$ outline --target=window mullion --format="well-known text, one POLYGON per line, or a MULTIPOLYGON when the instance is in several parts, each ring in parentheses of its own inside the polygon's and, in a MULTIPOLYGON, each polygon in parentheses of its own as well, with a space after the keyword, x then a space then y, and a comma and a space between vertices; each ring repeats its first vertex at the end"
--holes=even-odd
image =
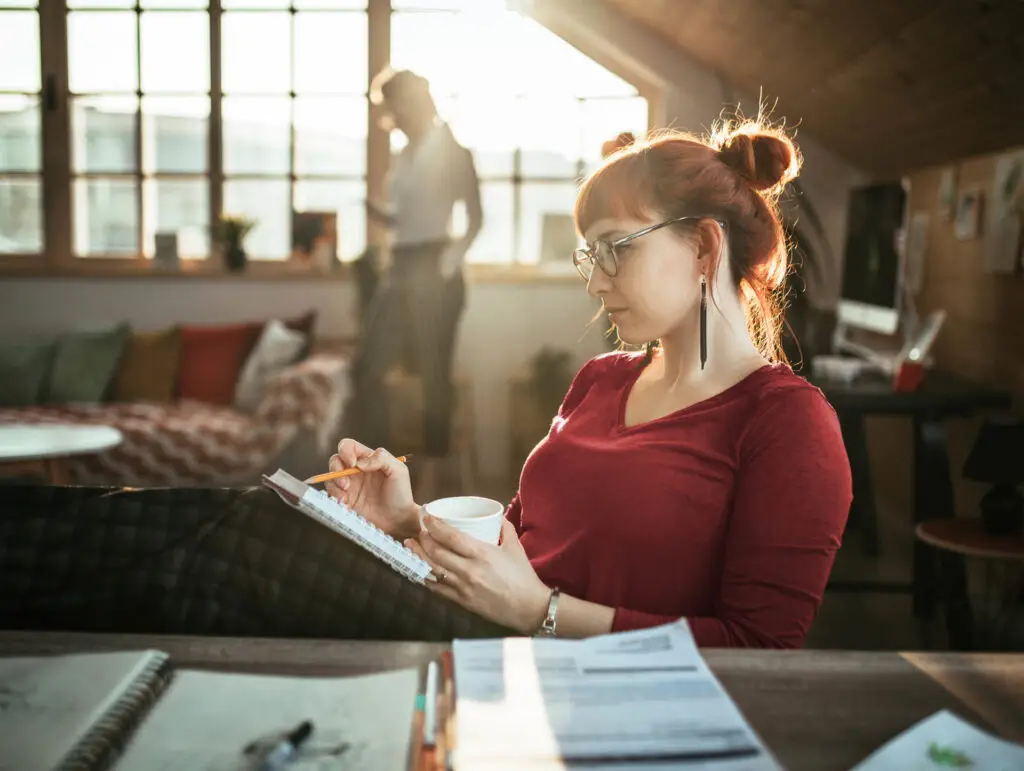
POLYGON ((53 0, 53 2, 42 2, 39 8, 42 94, 42 173, 43 195, 44 259, 48 266, 65 265, 70 262, 72 253, 72 218, 70 162, 70 125, 68 89, 67 12, 65 0, 53 0))
MULTIPOLYGON (((377 123, 377 114, 372 104, 367 111, 367 181, 366 192, 369 199, 379 202, 385 199, 385 179, 390 161, 390 136, 377 123)), ((367 92, 374 75, 388 65, 390 60, 391 24, 391 0, 369 0, 367 10, 368 50, 368 73, 367 92)), ((381 246, 385 243, 387 232, 385 228, 367 217, 366 225, 367 245, 381 246)))
POLYGON ((221 36, 222 8, 221 0, 210 0, 209 12, 210 20, 210 109, 208 129, 209 216, 210 244, 210 258, 216 254, 216 236, 223 209, 223 185, 224 181, 223 166, 222 74, 221 60, 222 56, 221 36))

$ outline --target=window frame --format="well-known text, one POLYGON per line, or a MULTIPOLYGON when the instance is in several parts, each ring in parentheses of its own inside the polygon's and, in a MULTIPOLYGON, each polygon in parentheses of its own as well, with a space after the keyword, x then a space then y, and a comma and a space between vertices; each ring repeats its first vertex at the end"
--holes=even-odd
MULTIPOLYGON (((77 176, 72 165, 72 101, 68 73, 68 20, 70 11, 67 0, 40 0, 34 10, 39 14, 41 92, 40 96, 42 212, 42 253, 0 253, 0 275, 15 276, 230 278, 264 280, 271 278, 347 278, 347 263, 341 262, 330 272, 317 268, 298 269, 293 259, 249 259, 245 273, 228 273, 212 245, 205 258, 180 260, 178 269, 161 268, 145 255, 140 186, 137 253, 123 256, 76 256, 74 249, 73 183, 77 176)), ((487 175, 486 180, 513 184, 513 243, 505 261, 471 263, 466 266, 471 279, 516 283, 541 278, 578 280, 574 272, 560 271, 549 263, 519 262, 523 185, 574 183, 579 177, 544 177, 521 172, 522 150, 515 149, 511 176, 487 175)), ((222 19, 226 11, 221 0, 209 0, 209 7, 193 9, 209 14, 210 102, 206 173, 192 176, 209 181, 209 223, 216 223, 223 210, 225 180, 249 175, 226 175, 223 163, 222 19)), ((392 14, 425 12, 392 9, 390 0, 366 0, 365 9, 332 10, 367 14, 367 80, 390 63, 392 14)), ((363 96, 367 101, 365 186, 367 198, 378 201, 383 197, 391 153, 390 137, 377 122, 378 109, 369 102, 369 81, 363 96)), ((633 77, 624 77, 648 103, 648 125, 658 112, 659 91, 633 77)), ((366 247, 384 245, 387 232, 369 217, 365 221, 366 247)), ((321 178, 298 173, 292 161, 288 176, 289 200, 294 208, 296 182, 321 178)), ((140 166, 127 177, 140 182, 148 177, 140 166)), ((331 174, 328 180, 358 181, 355 175, 331 174)), ((604 57, 592 57, 601 65, 623 78, 604 57)), ((146 11, 137 0, 132 7, 118 10, 146 11)), ((292 14, 305 12, 292 3, 288 10, 292 14)), ((143 99, 141 81, 136 90, 136 98, 143 99)), ((141 120, 136 120, 136 140, 141 130, 141 120)), ((584 171, 582 158, 577 164, 577 173, 584 171)), ((291 89, 286 97, 293 100, 297 94, 291 89)), ((460 13, 446 8, 435 12, 460 13)), ((161 179, 159 172, 148 176, 161 179)), ((294 145, 294 124, 290 131, 294 145)))

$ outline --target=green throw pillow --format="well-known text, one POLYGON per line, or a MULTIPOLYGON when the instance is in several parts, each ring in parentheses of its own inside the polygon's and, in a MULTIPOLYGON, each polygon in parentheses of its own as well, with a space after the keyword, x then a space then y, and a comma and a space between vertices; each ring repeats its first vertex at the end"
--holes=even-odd
POLYGON ((55 348, 54 340, 8 340, 0 341, 0 406, 17 407, 36 405, 42 402, 55 348))
POLYGON ((46 396, 47 402, 53 404, 84 403, 96 403, 104 401, 114 377, 130 333, 129 325, 121 324, 115 327, 98 331, 79 331, 65 334, 58 341, 46 396))

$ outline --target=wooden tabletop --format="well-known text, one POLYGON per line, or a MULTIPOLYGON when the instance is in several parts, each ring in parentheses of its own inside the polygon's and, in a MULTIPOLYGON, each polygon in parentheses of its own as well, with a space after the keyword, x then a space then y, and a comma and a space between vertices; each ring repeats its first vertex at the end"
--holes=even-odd
POLYGON ((972 557, 1024 562, 1024 535, 998 536, 991 535, 985 530, 981 519, 976 517, 959 517, 926 521, 917 525, 916 534, 919 539, 935 547, 972 557))
MULTIPOLYGON (((947 709, 1005 738, 1024 742, 1024 654, 945 654, 825 651, 761 651, 705 649, 705 658, 755 729, 790 771, 846 771, 895 735, 938 710, 947 709)), ((436 644, 141 636, 64 633, 0 632, 0 655, 33 655, 117 649, 157 648, 168 652, 179 667, 285 674, 346 675, 417 665, 423 671, 427 662, 440 654, 444 647, 436 644)))

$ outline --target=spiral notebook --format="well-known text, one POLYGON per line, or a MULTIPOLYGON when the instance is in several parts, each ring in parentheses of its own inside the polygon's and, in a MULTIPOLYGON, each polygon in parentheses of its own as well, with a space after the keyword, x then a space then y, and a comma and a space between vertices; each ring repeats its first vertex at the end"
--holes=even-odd
POLYGON ((418 673, 415 667, 349 677, 289 676, 174 669, 168 655, 155 649, 0 659, 0 771, 254 771, 285 734, 305 719, 314 723, 314 731, 291 766, 295 768, 407 769, 410 765, 418 673))
POLYGON ((272 475, 263 477, 263 484, 274 491, 289 505, 354 542, 414 583, 422 584, 432 576, 430 565, 400 542, 388 535, 350 508, 333 499, 322 490, 308 486, 301 480, 280 469, 272 475))
POLYGON ((47 657, 0 658, 0 765, 0 771, 90 771, 107 767, 153 702, 159 698, 170 674, 168 656, 160 651, 147 650, 47 657))

